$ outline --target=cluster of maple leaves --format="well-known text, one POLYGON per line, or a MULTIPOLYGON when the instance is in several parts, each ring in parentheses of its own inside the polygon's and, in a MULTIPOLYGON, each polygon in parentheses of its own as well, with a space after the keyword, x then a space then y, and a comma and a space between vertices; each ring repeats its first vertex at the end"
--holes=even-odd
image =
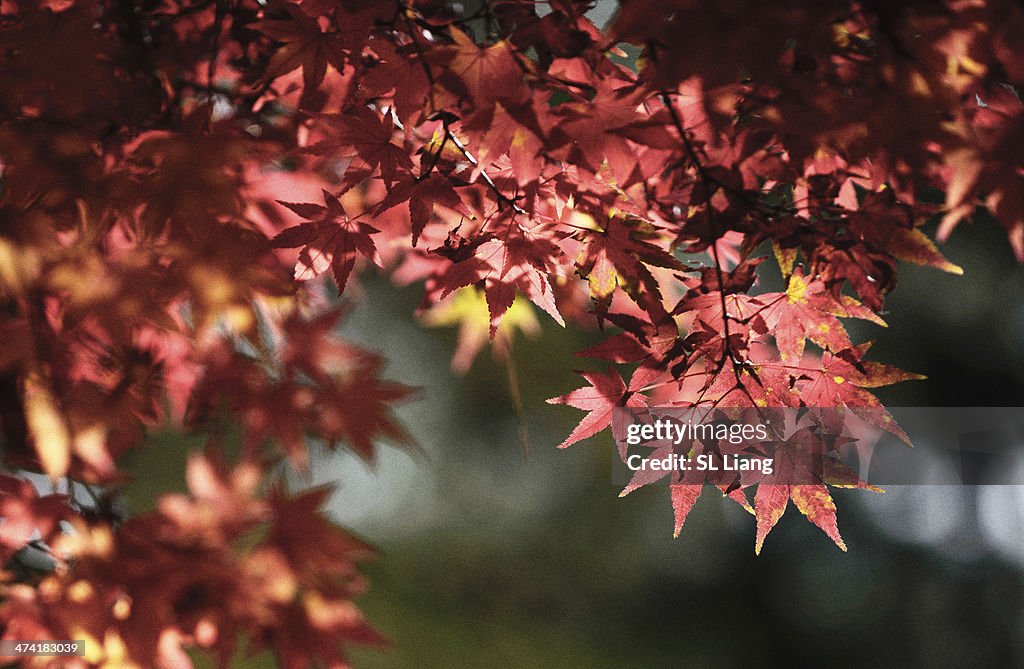
MULTIPOLYGON (((373 0, 3 0, 0 7, 0 312, 0 421, 6 470, 0 481, 0 546, 8 566, 0 606, 4 638, 87 638, 86 658, 60 660, 59 665, 191 667, 185 648, 206 648, 226 663, 240 644, 272 650, 285 667, 343 666, 346 643, 378 641, 351 601, 362 587, 356 566, 369 550, 319 514, 326 491, 290 494, 280 480, 281 463, 305 468, 312 444, 347 445, 370 460, 377 441, 410 442, 390 412, 411 390, 381 377, 383 358, 338 338, 322 275, 343 291, 360 268, 376 264, 401 283, 422 282, 424 322, 462 327, 454 367, 464 371, 487 340, 507 354, 515 329, 536 330, 535 306, 553 321, 607 329, 604 342, 582 353, 604 371, 581 372, 588 385, 553 400, 588 412, 562 447, 604 431, 618 406, 845 407, 870 409, 877 426, 905 437, 869 389, 915 377, 866 358, 869 343, 851 342, 841 318, 884 324, 879 315, 900 260, 958 272, 920 228, 935 219, 940 239, 982 207, 1004 225, 1016 254, 1024 260, 1024 11, 1011 0, 765 2, 625 1, 605 30, 586 17, 592 2, 373 0), (124 519, 110 502, 122 480, 121 455, 144 444, 148 429, 170 424, 211 436, 209 447, 188 466, 189 493, 162 497, 153 512, 124 519), (93 501, 39 493, 15 473, 28 468, 101 491, 93 501), (782 292, 760 289, 767 256, 784 279, 782 292), (48 569, 22 564, 29 549, 46 553, 48 569)), ((841 476, 805 486, 776 481, 720 488, 757 517, 757 550, 790 501, 843 548, 827 484, 871 487, 841 476)), ((671 476, 677 534, 705 482, 671 476)))

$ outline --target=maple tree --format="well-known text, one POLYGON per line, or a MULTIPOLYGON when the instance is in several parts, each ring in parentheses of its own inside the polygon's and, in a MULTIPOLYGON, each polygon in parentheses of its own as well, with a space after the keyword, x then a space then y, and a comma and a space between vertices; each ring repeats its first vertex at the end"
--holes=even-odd
MULTIPOLYGON (((629 0, 606 28, 593 24, 586 1, 285 0, 4 0, 0 5, 0 329, 0 416, 6 472, 0 478, 0 546, 7 566, 0 605, 4 638, 87 639, 85 658, 25 658, 27 666, 192 666, 186 650, 206 649, 226 664, 240 644, 273 651, 283 667, 343 666, 347 644, 381 642, 352 601, 364 587, 357 565, 373 551, 322 515, 326 491, 288 492, 280 464, 306 468, 311 443, 346 446, 370 461, 379 442, 412 443, 390 411, 413 391, 382 376, 383 358, 338 337, 325 278, 343 292, 362 268, 376 264, 400 284, 423 284, 422 320, 462 328, 453 367, 463 372, 486 343, 507 357, 516 328, 535 332, 541 320, 605 330, 605 340, 580 354, 597 361, 584 386, 549 401, 588 412, 561 447, 600 433, 618 407, 844 407, 871 410, 877 425, 905 438, 870 389, 917 377, 868 359, 869 344, 851 341, 844 318, 884 325, 880 313, 900 260, 958 273, 921 228, 933 220, 940 240, 981 209, 1001 223, 1018 258, 1024 260, 1024 8, 1008 0, 727 2, 629 0), (188 494, 165 495, 151 512, 124 519, 112 503, 123 481, 122 456, 168 424, 206 436, 209 445, 187 463, 188 494), (22 471, 38 471, 97 497, 37 493, 22 471), (781 274, 783 291, 765 291, 761 275, 781 274), (46 569, 25 562, 29 549, 46 554, 46 569)), ((865 481, 839 474, 807 486, 774 479, 720 489, 755 516, 757 551, 790 502, 845 550, 828 485, 871 488, 865 481)), ((672 475, 669 484, 677 534, 706 481, 672 475)))

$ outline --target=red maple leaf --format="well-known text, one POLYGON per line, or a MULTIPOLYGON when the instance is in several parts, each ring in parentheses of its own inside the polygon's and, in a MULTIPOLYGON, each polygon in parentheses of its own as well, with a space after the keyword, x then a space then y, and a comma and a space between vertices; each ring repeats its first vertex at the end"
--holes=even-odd
POLYGON ((462 29, 451 29, 450 35, 454 43, 435 51, 435 61, 443 66, 439 80, 455 94, 465 96, 477 106, 482 106, 497 100, 511 100, 519 103, 529 98, 529 91, 523 82, 523 71, 517 61, 510 44, 505 39, 484 47, 478 46, 462 29))
POLYGON ((759 555, 766 537, 782 516, 790 499, 792 499, 797 508, 813 523, 822 529, 844 552, 847 548, 839 533, 836 517, 836 507, 825 485, 791 485, 767 483, 760 483, 755 494, 754 508, 757 524, 755 551, 759 555))
POLYGON ((377 207, 375 212, 378 216, 399 204, 407 203, 408 207, 412 234, 412 247, 416 246, 420 236, 438 205, 461 213, 467 217, 472 217, 472 213, 463 203, 451 180, 445 176, 438 174, 431 174, 421 178, 409 178, 401 180, 392 187, 388 195, 377 207))
POLYGON ((565 448, 581 440, 594 435, 608 427, 611 423, 614 410, 619 407, 636 408, 645 407, 647 398, 633 388, 628 388, 620 375, 610 368, 606 375, 596 372, 576 371, 590 383, 590 387, 583 387, 561 396, 547 400, 550 404, 563 404, 589 412, 566 439, 558 447, 565 448))
POLYGON ((315 18, 308 15, 298 6, 284 3, 283 8, 289 15, 288 19, 262 21, 257 27, 266 35, 284 44, 271 57, 264 73, 264 79, 269 81, 302 67, 304 95, 308 95, 318 87, 324 78, 328 63, 341 72, 344 68, 344 54, 339 34, 323 31, 315 18))
POLYGON ((801 270, 791 273, 785 293, 767 293, 756 297, 755 301, 766 305, 759 314, 774 337, 783 362, 800 363, 807 338, 824 350, 841 351, 852 347, 849 336, 837 317, 860 318, 884 326, 885 322, 871 311, 849 296, 842 296, 838 299, 825 290, 821 281, 807 281, 801 270))
POLYGON ((273 241, 274 246, 282 248, 302 247, 295 270, 296 279, 304 281, 315 277, 330 269, 337 284, 339 291, 343 291, 358 256, 364 256, 379 265, 379 259, 371 235, 380 232, 376 228, 348 217, 338 198, 324 190, 323 195, 325 206, 308 203, 277 202, 308 221, 283 231, 273 241))
POLYGON ((555 272, 562 254, 558 246, 536 229, 525 229, 513 219, 509 221, 501 239, 493 238, 479 246, 474 256, 454 264, 438 278, 437 287, 441 289, 441 299, 459 288, 483 281, 491 322, 492 338, 503 315, 512 305, 518 290, 564 327, 564 322, 555 302, 548 275, 555 272))
POLYGON ((404 123, 415 121, 421 122, 435 111, 430 94, 430 83, 420 54, 416 52, 415 43, 396 47, 388 42, 374 47, 379 60, 370 68, 360 81, 360 86, 368 97, 379 97, 390 94, 397 117, 404 123))
POLYGON ((684 265, 672 255, 650 240, 657 238, 657 232, 648 224, 637 219, 614 216, 608 219, 604 229, 594 232, 587 231, 584 235, 586 246, 576 261, 576 267, 579 274, 588 280, 591 297, 599 314, 606 312, 616 288, 623 287, 635 300, 642 291, 659 298, 660 290, 654 277, 645 265, 650 265, 683 271, 684 265))
POLYGON ((406 150, 391 141, 396 128, 393 112, 389 111, 379 116, 366 108, 359 108, 343 116, 338 117, 345 130, 343 139, 368 166, 371 171, 379 168, 381 178, 389 189, 401 173, 410 171, 413 167, 412 159, 406 150))
POLYGON ((836 352, 825 351, 822 356, 820 369, 801 369, 794 380, 801 405, 815 408, 830 407, 847 407, 857 413, 856 409, 868 409, 858 413, 866 422, 891 432, 910 446, 909 437, 883 406, 876 396, 866 390, 909 380, 925 379, 923 375, 903 371, 888 365, 861 360, 871 345, 870 341, 856 347, 836 352))

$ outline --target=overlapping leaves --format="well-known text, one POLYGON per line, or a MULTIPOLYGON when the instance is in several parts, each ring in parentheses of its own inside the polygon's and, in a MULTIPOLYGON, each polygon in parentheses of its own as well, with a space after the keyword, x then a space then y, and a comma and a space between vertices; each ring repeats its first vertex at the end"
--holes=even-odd
MULTIPOLYGON (((2 548, 12 560, 33 541, 60 566, 46 577, 24 572, 5 586, 5 636, 73 637, 80 628, 101 652, 86 664, 189 666, 182 648, 204 646, 225 657, 241 635, 269 644, 288 666, 343 662, 337 641, 374 641, 350 602, 356 591, 349 539, 317 515, 322 493, 293 496, 259 487, 283 459, 302 467, 311 443, 347 444, 369 459, 378 441, 408 442, 389 410, 410 391, 381 377, 382 358, 338 340, 317 286, 325 274, 344 292, 368 264, 424 287, 424 319, 461 327, 457 369, 466 369, 489 335, 507 356, 515 327, 533 332, 537 307, 557 322, 608 328, 607 340, 582 353, 614 367, 581 373, 589 384, 552 400, 587 412, 563 447, 602 432, 614 408, 652 405, 870 408, 878 427, 905 437, 870 391, 914 376, 869 359, 869 344, 849 337, 848 319, 876 323, 902 260, 959 273, 927 236, 935 222, 941 239, 982 207, 1002 224, 1022 257, 1021 88, 1024 84, 1024 9, 1006 0, 899 4, 890 9, 877 2, 763 3, 624 2, 606 32, 587 18, 588 2, 503 0, 470 17, 466 3, 349 1, 140 4, 72 2, 6 3, 0 9, 0 67, 8 84, 0 108, 0 332, 0 411, 5 463, 116 490, 124 455, 158 425, 190 427, 224 442, 225 422, 241 435, 242 452, 232 465, 193 460, 190 497, 165 498, 156 513, 123 522, 106 498, 91 505, 37 494, 16 478, 4 479, 2 548), (246 554, 229 545, 253 524, 268 530, 258 549, 246 554), (146 623, 130 613, 151 599, 154 608, 146 623), (209 567, 193 573, 181 565, 182 553, 209 567), (330 538, 317 546, 292 529, 330 538), (64 539, 74 564, 54 552, 64 539), (782 288, 763 287, 777 268, 782 288), (77 532, 59 537, 68 517, 77 532)), ((790 502, 842 547, 829 487, 773 481, 720 491, 755 514, 757 549, 790 502)), ((677 532, 703 489, 701 481, 669 480, 677 532)))

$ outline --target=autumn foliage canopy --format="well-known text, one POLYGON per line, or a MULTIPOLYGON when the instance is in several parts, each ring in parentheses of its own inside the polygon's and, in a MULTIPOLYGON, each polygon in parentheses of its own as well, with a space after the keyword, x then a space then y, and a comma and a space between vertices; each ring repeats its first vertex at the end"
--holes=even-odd
MULTIPOLYGON (((505 355, 516 331, 561 326, 601 328, 606 339, 565 366, 583 366, 584 385, 550 401, 587 412, 562 447, 604 431, 616 406, 857 407, 874 409, 879 427, 903 436, 870 389, 918 377, 871 359, 868 342, 852 341, 842 323, 854 318, 884 326, 880 313, 902 261, 959 273, 935 246, 967 218, 996 219, 1024 260, 1024 7, 1009 0, 844 1, 630 0, 604 28, 587 18, 591 2, 512 0, 477 2, 337 0, 3 0, 0 4, 0 419, 5 473, 0 478, 0 551, 6 565, 0 610, 4 639, 87 639, 85 658, 35 659, 39 666, 191 667, 188 651, 202 649, 225 663, 240 647, 272 651, 283 667, 344 666, 346 645, 381 642, 352 601, 364 588, 357 566, 371 549, 322 516, 327 490, 293 492, 282 482, 283 467, 306 468, 311 444, 348 448, 371 460, 379 443, 412 443, 390 411, 412 391, 382 376, 383 357, 337 337, 332 291, 344 292, 372 264, 397 283, 422 285, 422 320, 461 327, 453 368, 464 372, 484 346, 505 355), (170 428, 205 436, 208 446, 187 463, 188 494, 163 495, 152 512, 124 517, 116 505, 124 455, 142 447, 151 431, 170 428), (41 471, 75 494, 42 494, 19 473, 41 471), (29 549, 46 554, 45 569, 25 564, 29 549), (781 277, 782 291, 764 290, 759 276, 781 277)), ((790 502, 844 549, 827 483, 870 489, 861 479, 840 477, 811 485, 720 486, 755 516, 757 550, 790 502)), ((677 534, 705 482, 669 478, 677 534)))

